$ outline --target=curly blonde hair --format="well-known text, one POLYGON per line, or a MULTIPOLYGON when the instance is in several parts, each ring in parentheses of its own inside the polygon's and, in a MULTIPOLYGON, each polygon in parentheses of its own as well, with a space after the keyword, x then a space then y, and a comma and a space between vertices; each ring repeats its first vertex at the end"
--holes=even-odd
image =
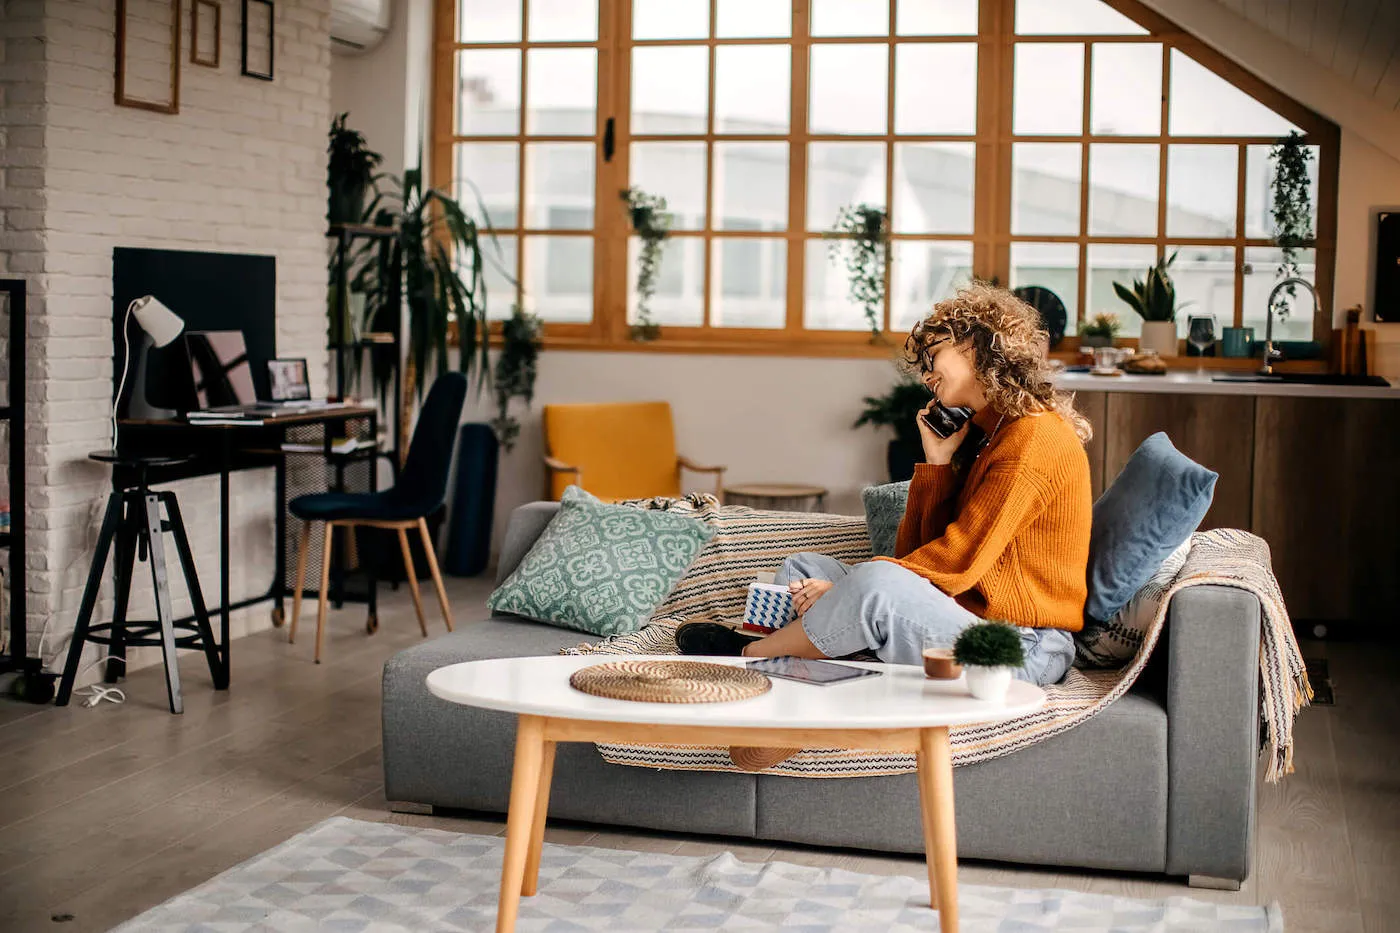
POLYGON ((1071 425, 1082 442, 1088 443, 1093 431, 1087 419, 1074 408, 1072 395, 1055 387, 1045 352, 1049 340, 1036 311, 1007 290, 979 282, 960 289, 954 297, 936 303, 931 314, 915 325, 905 344, 906 362, 925 374, 932 370, 935 353, 946 343, 969 345, 973 350, 976 375, 991 405, 1011 418, 1039 412, 1056 412, 1071 425))

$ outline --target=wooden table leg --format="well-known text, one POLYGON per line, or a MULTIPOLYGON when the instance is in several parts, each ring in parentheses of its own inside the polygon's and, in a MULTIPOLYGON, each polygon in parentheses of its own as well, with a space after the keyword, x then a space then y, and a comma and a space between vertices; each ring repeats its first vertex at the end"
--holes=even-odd
POLYGON ((543 840, 547 817, 556 748, 556 742, 544 741, 530 845, 521 892, 523 896, 533 896, 537 893, 539 868, 541 859, 543 840))
POLYGON ((957 933, 958 927, 956 838, 952 767, 948 727, 936 727, 921 730, 918 756, 920 793, 924 815, 926 854, 930 877, 930 899, 937 905, 941 933, 957 933))
POLYGON ((532 833, 544 754, 544 720, 538 716, 520 715, 518 719, 514 766, 510 796, 500 893, 498 903, 497 933, 511 933, 515 927, 532 833))

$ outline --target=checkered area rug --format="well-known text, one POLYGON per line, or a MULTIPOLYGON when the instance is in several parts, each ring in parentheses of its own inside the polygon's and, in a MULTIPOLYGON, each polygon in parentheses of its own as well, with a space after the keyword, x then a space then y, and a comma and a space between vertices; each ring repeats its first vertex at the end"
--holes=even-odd
MULTIPOLYGON (((118 927, 113 933, 311 933, 416 933, 493 930, 504 839, 333 818, 118 927)), ((518 931, 646 931, 679 930, 929 931, 938 929, 936 914, 928 908, 926 882, 907 877, 885 877, 779 863, 744 863, 731 856, 691 857, 545 844, 538 895, 522 899, 518 931)), ((1281 933, 1283 927, 1278 907, 1221 906, 1182 898, 1150 901, 1068 891, 960 886, 961 928, 966 933, 1034 933, 1039 930, 1084 933, 1281 933)))

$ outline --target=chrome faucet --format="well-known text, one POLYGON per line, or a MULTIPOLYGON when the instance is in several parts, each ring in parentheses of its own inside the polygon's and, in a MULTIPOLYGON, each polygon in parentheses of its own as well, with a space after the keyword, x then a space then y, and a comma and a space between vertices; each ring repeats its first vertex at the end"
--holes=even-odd
POLYGON ((1262 366, 1258 372, 1262 375, 1270 375, 1274 372, 1272 365, 1275 353, 1273 345, 1272 334, 1275 301, 1280 291, 1292 285, 1302 285, 1311 294, 1314 305, 1314 314, 1321 310, 1317 292, 1313 285, 1305 279, 1298 277, 1290 277, 1277 283, 1269 293, 1266 311, 1266 321, 1265 344, 1262 366))

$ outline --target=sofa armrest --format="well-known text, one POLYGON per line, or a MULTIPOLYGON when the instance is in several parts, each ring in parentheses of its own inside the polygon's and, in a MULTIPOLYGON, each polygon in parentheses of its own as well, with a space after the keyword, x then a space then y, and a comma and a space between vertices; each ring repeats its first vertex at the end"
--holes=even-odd
POLYGON ((560 503, 552 501, 538 501, 519 506, 512 511, 497 566, 496 583, 501 584, 515 570, 560 508, 560 503))
POLYGON ((1254 830, 1256 774, 1259 751, 1259 717, 1258 694, 1261 606, 1256 596, 1237 588, 1203 584, 1179 591, 1170 602, 1167 625, 1168 795, 1167 873, 1244 881, 1249 872, 1254 830))

